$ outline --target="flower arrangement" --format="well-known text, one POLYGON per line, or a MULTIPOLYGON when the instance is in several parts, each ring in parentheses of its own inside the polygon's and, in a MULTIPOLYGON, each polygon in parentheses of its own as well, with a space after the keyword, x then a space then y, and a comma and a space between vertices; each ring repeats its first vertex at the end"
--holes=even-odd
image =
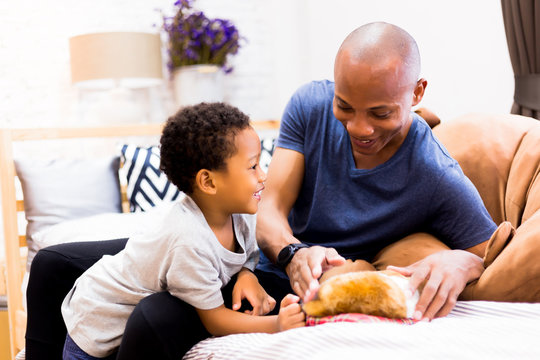
POLYGON ((177 0, 174 4, 177 9, 176 14, 172 17, 163 16, 163 28, 168 36, 168 50, 169 60, 167 65, 171 74, 176 69, 183 66, 202 64, 214 64, 223 68, 226 73, 231 72, 233 68, 227 65, 228 57, 237 53, 240 46, 240 39, 238 31, 234 24, 228 20, 207 18, 203 12, 194 10, 192 6, 193 0, 177 0))

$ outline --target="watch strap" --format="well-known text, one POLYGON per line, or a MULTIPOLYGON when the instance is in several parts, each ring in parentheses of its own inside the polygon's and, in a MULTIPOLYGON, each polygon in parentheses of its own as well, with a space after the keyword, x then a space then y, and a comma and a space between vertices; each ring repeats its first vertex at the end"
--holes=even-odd
POLYGON ((277 259, 277 265, 283 270, 285 270, 286 266, 290 263, 296 252, 300 249, 309 247, 309 245, 302 243, 293 243, 284 247, 279 253, 277 259))

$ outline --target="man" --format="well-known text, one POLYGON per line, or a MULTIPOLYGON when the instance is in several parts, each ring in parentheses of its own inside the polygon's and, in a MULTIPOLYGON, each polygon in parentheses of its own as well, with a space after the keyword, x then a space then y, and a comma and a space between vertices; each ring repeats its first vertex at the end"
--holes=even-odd
POLYGON ((273 157, 257 219, 257 234, 259 245, 267 258, 262 257, 259 267, 263 285, 273 277, 273 282, 285 287, 286 272, 293 290, 307 302, 315 296, 322 272, 345 262, 344 258, 361 259, 371 262, 379 269, 392 265, 411 265, 392 268, 411 278, 411 292, 426 280, 414 319, 430 319, 448 314, 467 283, 478 278, 483 272, 483 256, 487 242, 496 227, 485 208, 477 191, 455 162, 433 136, 427 124, 410 110, 422 100, 428 82, 420 77, 420 55, 414 39, 399 27, 384 23, 371 23, 356 29, 345 39, 336 56, 334 71, 335 82, 314 82, 299 89, 293 96, 284 113, 276 151, 273 157), (418 232, 431 233, 417 235, 402 241, 397 240, 418 232))

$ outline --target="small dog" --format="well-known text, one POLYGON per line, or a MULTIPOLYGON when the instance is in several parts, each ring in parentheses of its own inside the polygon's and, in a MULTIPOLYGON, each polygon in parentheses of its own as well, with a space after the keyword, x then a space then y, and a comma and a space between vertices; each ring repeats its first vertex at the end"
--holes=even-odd
POLYGON ((320 317, 345 313, 359 313, 397 319, 402 318, 411 318, 419 297, 418 290, 408 298, 406 292, 409 282, 408 278, 396 272, 387 270, 377 272, 368 262, 358 261, 353 262, 349 260, 342 266, 333 268, 320 278, 321 285, 315 299, 304 304, 303 309, 306 314, 315 317, 320 317))

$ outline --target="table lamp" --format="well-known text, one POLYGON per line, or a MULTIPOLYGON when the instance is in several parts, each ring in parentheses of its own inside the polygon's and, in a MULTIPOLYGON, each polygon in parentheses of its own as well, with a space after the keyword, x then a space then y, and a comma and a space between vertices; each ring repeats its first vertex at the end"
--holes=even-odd
POLYGON ((135 90, 158 85, 162 83, 161 39, 158 33, 130 32, 102 32, 79 35, 70 38, 69 42, 72 83, 84 91, 87 90, 98 91, 98 99, 90 106, 89 111, 94 118, 99 116, 100 122, 141 120, 141 101, 135 100, 135 90))

